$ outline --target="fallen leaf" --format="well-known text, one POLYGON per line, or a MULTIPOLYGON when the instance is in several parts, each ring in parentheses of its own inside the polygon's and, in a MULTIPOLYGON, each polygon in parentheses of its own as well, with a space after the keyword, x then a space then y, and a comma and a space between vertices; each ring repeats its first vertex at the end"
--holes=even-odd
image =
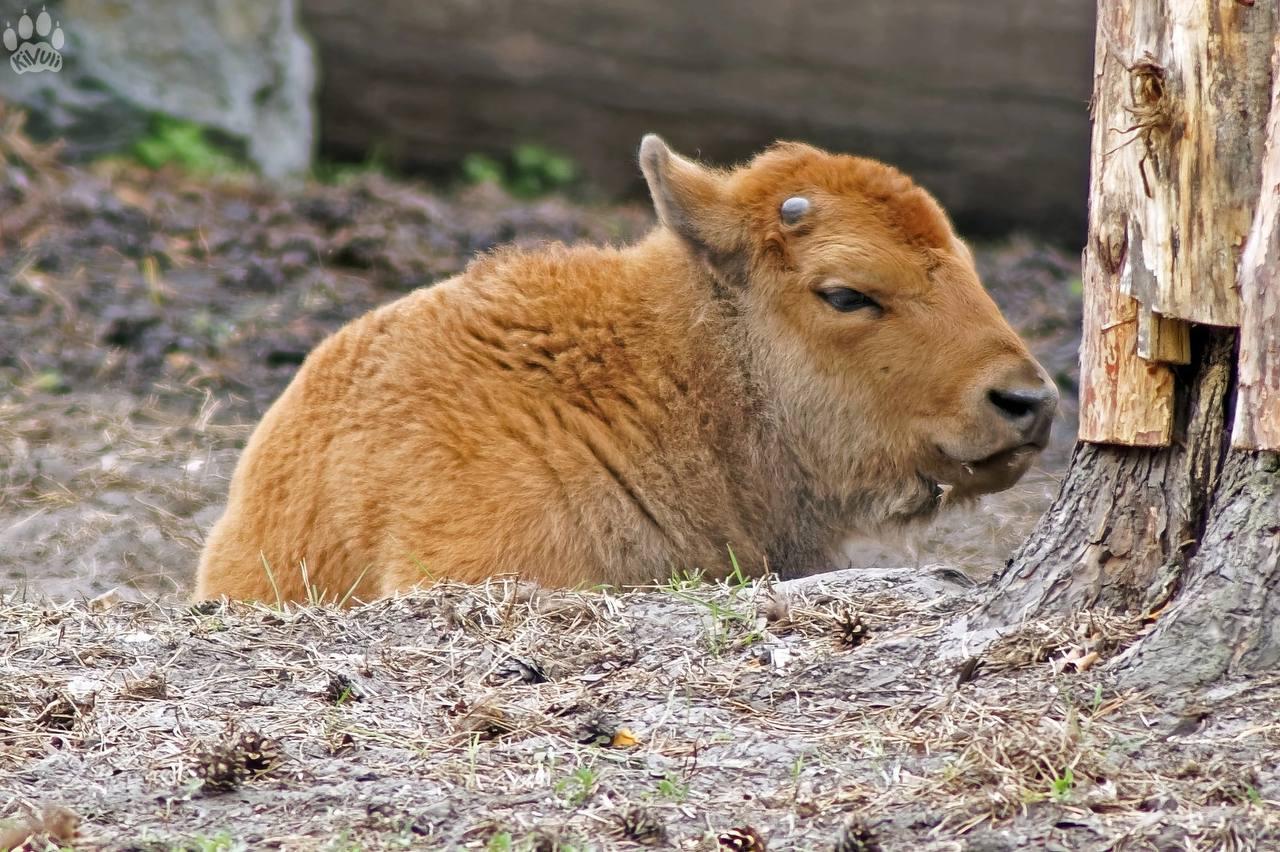
POLYGON ((621 749, 630 748, 639 744, 639 738, 629 729, 624 727, 618 729, 613 735, 610 742, 610 747, 621 749))

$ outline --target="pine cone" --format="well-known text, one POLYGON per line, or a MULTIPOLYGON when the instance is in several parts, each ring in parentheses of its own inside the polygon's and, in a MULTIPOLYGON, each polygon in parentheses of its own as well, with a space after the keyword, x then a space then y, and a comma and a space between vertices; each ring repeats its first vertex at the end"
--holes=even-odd
POLYGON ((226 792, 238 788, 246 776, 247 772, 238 755, 232 748, 224 745, 214 745, 197 753, 194 759, 193 772, 202 783, 203 789, 213 792, 226 792))
POLYGON ((764 839, 758 830, 750 826, 745 826, 731 829, 718 835, 717 839, 720 847, 737 852, 767 852, 767 847, 764 839))
POLYGON ((72 729, 81 714, 81 709, 66 696, 58 693, 51 693, 44 700, 44 706, 34 721, 35 726, 50 730, 67 731, 72 729))
POLYGON ((163 672, 156 670, 145 676, 135 680, 125 677, 125 686, 121 696, 133 699, 167 699, 167 681, 163 672))
POLYGON ((836 619, 833 632, 836 646, 841 649, 850 650, 858 647, 866 641, 870 632, 859 615, 852 613, 847 609, 842 609, 836 619))
POLYGON ((548 682, 548 678, 545 672, 537 662, 529 658, 522 659, 512 656, 506 656, 494 669, 486 679, 487 683, 495 685, 506 683, 522 683, 535 684, 548 682))
POLYGON ((280 760, 281 754, 279 742, 250 728, 240 732, 231 745, 231 749, 248 775, 260 775, 270 770, 280 760))
POLYGON ((459 721, 458 727, 464 731, 479 734, 481 739, 492 740, 516 730, 518 723, 507 710, 496 704, 481 702, 473 706, 459 721))
POLYGON ((266 773, 280 760, 281 752, 277 741, 255 730, 245 729, 228 740, 204 747, 196 753, 193 768, 194 773, 202 782, 205 790, 223 792, 237 789, 245 779, 266 773))
POLYGON ((618 822, 618 833, 625 839, 644 845, 658 845, 664 843, 666 839, 666 827, 657 816, 646 808, 634 806, 615 816, 618 822))
POLYGON ((843 826, 834 846, 834 852, 881 852, 881 846, 871 829, 861 820, 856 818, 850 820, 843 826))
POLYGON ((350 702, 363 700, 364 696, 356 682, 347 674, 330 672, 328 676, 324 697, 331 703, 340 705, 350 702))
POLYGON ((189 608, 190 614, 194 616, 205 616, 212 615, 219 612, 223 607, 222 601, 216 600, 206 600, 195 603, 189 608))
POLYGON ((590 715, 575 729, 574 736, 576 741, 582 744, 606 747, 610 745, 619 727, 619 722, 605 711, 596 711, 590 715))

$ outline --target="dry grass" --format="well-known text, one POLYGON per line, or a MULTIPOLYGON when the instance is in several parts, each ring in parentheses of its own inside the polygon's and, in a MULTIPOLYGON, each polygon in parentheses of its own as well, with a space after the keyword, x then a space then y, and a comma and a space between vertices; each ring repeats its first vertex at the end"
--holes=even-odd
POLYGON ((189 410, 178 412, 174 404, 160 405, 154 399, 102 393, 78 395, 72 406, 62 397, 11 402, 0 397, 0 587, 21 589, 34 585, 44 594, 57 598, 89 596, 125 583, 147 596, 173 596, 184 593, 205 532, 225 498, 228 476, 250 427, 210 422, 218 407, 214 396, 188 391, 189 410))
POLYGON ((0 601, 0 813, 19 819, 52 805, 80 815, 85 848, 192 848, 221 839, 255 848, 718 848, 720 833, 755 830, 771 849, 830 849, 850 818, 885 849, 1112 848, 1262 849, 1279 842, 1280 679, 1222 691, 1204 708, 1162 708, 1159 697, 1117 692, 1104 663, 1143 625, 1099 616, 1026 629, 997 641, 976 668, 949 654, 948 626, 972 601, 943 578, 882 572, 848 572, 771 587, 682 584, 627 594, 548 592, 507 580, 476 588, 449 584, 353 610, 206 605, 194 611, 121 603, 43 605, 0 601), (243 754, 246 731, 280 750, 278 759, 243 754), (1089 644, 1103 653, 1095 666, 1062 665, 1089 644), (210 754, 242 767, 211 784, 210 754))

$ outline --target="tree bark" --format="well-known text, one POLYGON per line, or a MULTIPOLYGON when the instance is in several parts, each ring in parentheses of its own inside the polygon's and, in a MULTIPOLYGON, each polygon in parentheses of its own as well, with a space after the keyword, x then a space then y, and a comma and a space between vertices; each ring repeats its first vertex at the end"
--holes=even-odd
POLYGON ((1086 324, 1082 355, 1081 439, 1056 501, 995 583, 977 623, 1002 624, 1080 608, 1103 607, 1151 614, 1156 624, 1119 662, 1130 685, 1196 688, 1228 675, 1267 671, 1280 664, 1280 440, 1275 403, 1280 397, 1280 296, 1275 263, 1280 249, 1280 53, 1275 4, 1214 0, 1100 0, 1095 86, 1089 242, 1085 252, 1086 324), (1115 128, 1133 139, 1116 143, 1115 128))
POLYGON ((1273 673, 1280 664, 1280 457, 1276 453, 1230 451, 1215 485, 1207 527, 1202 534, 1195 558, 1176 576, 1180 586, 1171 604, 1157 618, 1155 630, 1134 646, 1125 661, 1127 683, 1137 687, 1206 685, 1226 675, 1273 673))

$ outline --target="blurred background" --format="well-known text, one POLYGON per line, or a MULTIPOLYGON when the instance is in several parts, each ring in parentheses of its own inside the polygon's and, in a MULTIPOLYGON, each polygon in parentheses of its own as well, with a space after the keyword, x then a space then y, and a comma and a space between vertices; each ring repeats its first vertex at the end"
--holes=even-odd
POLYGON ((1078 253, 1084 232, 1094 7, 1084 0, 982 0, 841 0, 524 0, 389 0, 376 4, 337 0, 0 0, 0 590, 55 597, 92 596, 118 585, 148 598, 185 595, 205 533, 221 511, 231 470, 252 426, 319 340, 368 308, 460 271, 474 254, 508 242, 531 247, 547 240, 626 242, 653 225, 634 156, 642 133, 658 131, 677 149, 723 165, 747 158, 775 139, 798 139, 891 162, 936 193, 971 241, 986 285, 1064 391, 1063 413, 1042 464, 1018 486, 969 513, 954 513, 914 542, 851 544, 850 564, 941 562, 981 579, 1002 564, 1055 492, 1075 435, 1075 388, 1080 308, 1078 253))
MULTIPOLYGON (((478 0, 388 0, 375 4, 336 0, 67 0, 49 9, 66 20, 66 65, 60 74, 0 74, 0 94, 32 110, 31 132, 66 137, 72 156, 93 156, 126 147, 145 133, 150 114, 157 111, 219 129, 244 144, 251 159, 269 175, 304 173, 313 156, 353 162, 375 157, 391 168, 441 177, 456 174, 469 154, 506 159, 522 145, 536 145, 570 158, 583 182, 612 198, 641 191, 632 153, 643 132, 659 131, 678 148, 722 163, 742 159, 781 137, 892 161, 936 193, 970 235, 997 235, 1019 228, 1070 244, 1083 236, 1094 4, 1080 0, 986 0, 982 2, 867 0, 478 0)), ((15 22, 32 1, 0 0, 2 16, 15 22)))

